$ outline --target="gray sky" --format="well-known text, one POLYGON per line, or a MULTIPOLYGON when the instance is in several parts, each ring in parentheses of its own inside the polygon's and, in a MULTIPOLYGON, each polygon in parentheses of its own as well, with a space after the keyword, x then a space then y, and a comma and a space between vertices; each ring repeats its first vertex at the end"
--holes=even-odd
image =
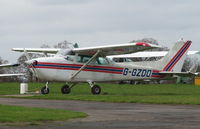
POLYGON ((19 55, 15 52, 11 52, 11 48, 16 47, 32 47, 36 48, 41 46, 43 44, 53 45, 57 43, 66 40, 70 42, 77 42, 81 47, 105 45, 106 44, 112 44, 125 43, 135 39, 151 37, 158 40, 161 45, 170 46, 181 37, 192 40, 193 44, 190 50, 200 50, 200 46, 198 42, 200 39, 200 13, 199 9, 200 1, 196 0, 117 0, 0 0, 0 43, 1 48, 0 55, 3 59, 6 59, 14 63, 19 55))

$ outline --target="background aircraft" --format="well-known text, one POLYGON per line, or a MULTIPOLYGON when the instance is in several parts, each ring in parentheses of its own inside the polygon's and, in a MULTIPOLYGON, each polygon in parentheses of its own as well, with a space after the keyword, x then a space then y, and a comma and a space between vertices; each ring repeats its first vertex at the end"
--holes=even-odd
MULTIPOLYGON (((169 52, 167 51, 142 51, 144 52, 140 52, 128 54, 121 55, 109 56, 111 58, 140 58, 155 57, 163 57, 169 52)), ((200 54, 200 51, 188 51, 187 55, 200 54)))
MULTIPOLYGON (((113 45, 103 46, 97 47, 77 48, 60 50, 55 56, 51 57, 46 57, 33 59, 29 59, 28 54, 26 54, 29 60, 25 63, 29 64, 30 68, 35 76, 40 79, 47 81, 46 86, 41 89, 41 93, 45 94, 49 94, 48 81, 54 81, 69 82, 71 85, 65 85, 61 88, 61 92, 64 94, 70 93, 72 87, 76 84, 80 82, 88 82, 91 87, 91 92, 94 94, 101 94, 101 88, 94 82, 116 81, 127 80, 156 79, 163 78, 168 78, 175 74, 182 75, 190 74, 191 75, 195 75, 188 72, 182 73, 181 70, 184 61, 186 57, 186 53, 192 42, 190 41, 182 41, 182 40, 175 43, 174 47, 169 51, 167 55, 158 61, 134 63, 133 62, 127 63, 116 63, 105 56, 131 53, 159 47, 159 46, 141 42, 113 45)), ((13 48, 14 51, 26 52, 38 52, 51 53, 55 53, 59 50, 53 49, 50 50, 46 49, 20 48, 13 48)))
MULTIPOLYGON (((2 64, 1 63, 0 68, 11 67, 15 67, 21 65, 19 64, 2 64)), ((0 74, 0 77, 4 77, 13 76, 23 76, 25 74, 0 74)))

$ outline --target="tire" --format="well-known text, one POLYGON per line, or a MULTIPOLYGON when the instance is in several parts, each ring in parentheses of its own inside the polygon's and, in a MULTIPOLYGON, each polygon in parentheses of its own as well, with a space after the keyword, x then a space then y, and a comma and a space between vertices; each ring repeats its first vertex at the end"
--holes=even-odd
POLYGON ((94 85, 91 89, 92 94, 97 95, 101 93, 101 87, 97 85, 94 85))
POLYGON ((45 85, 41 90, 41 94, 49 94, 49 88, 45 88, 47 87, 45 85))
POLYGON ((64 94, 69 94, 71 92, 71 88, 67 85, 64 85, 61 89, 61 93, 64 94))

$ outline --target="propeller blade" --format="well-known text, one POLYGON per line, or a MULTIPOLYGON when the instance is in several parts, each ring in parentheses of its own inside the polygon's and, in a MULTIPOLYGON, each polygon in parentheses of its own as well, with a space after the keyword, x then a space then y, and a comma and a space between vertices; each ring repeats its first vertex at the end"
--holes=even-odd
POLYGON ((37 80, 38 77, 37 72, 34 68, 34 65, 38 64, 37 63, 37 61, 35 60, 28 60, 24 62, 26 63, 24 64, 27 64, 29 68, 30 71, 32 72, 33 76, 37 77, 36 78, 37 80))

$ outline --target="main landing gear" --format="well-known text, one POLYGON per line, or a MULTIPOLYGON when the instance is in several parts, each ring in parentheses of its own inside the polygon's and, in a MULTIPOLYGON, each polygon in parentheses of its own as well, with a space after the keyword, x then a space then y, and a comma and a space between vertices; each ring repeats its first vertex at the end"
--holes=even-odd
MULTIPOLYGON (((91 87, 91 93, 95 95, 97 95, 101 93, 101 87, 99 86, 94 84, 94 82, 88 82, 91 87)), ((70 86, 66 84, 67 85, 62 86, 61 91, 62 94, 69 94, 71 92, 71 88, 75 86, 77 83, 73 83, 75 84, 71 84, 70 86)))
POLYGON ((65 86, 62 86, 61 91, 62 94, 69 94, 71 92, 71 88, 67 85, 63 85, 65 86))
MULTIPOLYGON (((91 93, 95 95, 97 95, 101 93, 101 87, 97 85, 93 82, 90 81, 88 82, 91 88, 91 93)), ((61 87, 61 93, 64 94, 69 94, 71 92, 71 88, 75 86, 77 83, 72 83, 74 84, 68 85, 66 84, 61 87)), ((48 85, 48 81, 44 87, 42 87, 41 92, 41 94, 49 94, 49 90, 50 92, 48 85)))
POLYGON ((101 93, 101 87, 97 85, 95 85, 95 83, 90 81, 88 82, 91 87, 91 93, 95 95, 97 95, 101 93))
POLYGON ((62 86, 61 91, 62 94, 69 94, 71 92, 71 88, 75 86, 77 83, 74 83, 70 85, 71 86, 67 85, 67 84, 62 86))

